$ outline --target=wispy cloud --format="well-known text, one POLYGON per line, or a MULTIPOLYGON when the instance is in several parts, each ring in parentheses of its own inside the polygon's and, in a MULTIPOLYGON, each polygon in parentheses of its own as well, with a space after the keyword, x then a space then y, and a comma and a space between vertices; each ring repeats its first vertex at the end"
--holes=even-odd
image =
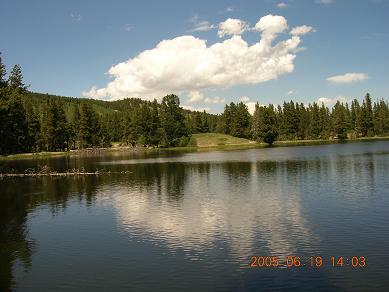
POLYGON ((212 24, 205 20, 201 20, 198 15, 194 15, 189 21, 193 25, 192 29, 189 30, 189 32, 208 31, 215 28, 216 26, 212 24))
POLYGON ((322 4, 326 5, 331 4, 335 2, 335 0, 316 0, 316 3, 322 4))
POLYGON ((289 7, 288 6, 288 4, 284 2, 281 2, 276 5, 276 6, 281 9, 289 7))
POLYGON ((226 14, 231 13, 235 11, 235 8, 231 6, 229 6, 223 9, 218 11, 218 14, 226 14))
POLYGON ((79 13, 71 13, 70 16, 71 17, 73 21, 77 22, 81 21, 82 17, 79 13))
POLYGON ((332 76, 327 78, 326 80, 332 83, 341 84, 347 84, 351 83, 365 80, 369 78, 368 74, 364 73, 345 73, 347 74, 332 76))
POLYGON ((132 31, 134 27, 133 26, 129 24, 125 24, 124 29, 124 30, 128 32, 132 31))

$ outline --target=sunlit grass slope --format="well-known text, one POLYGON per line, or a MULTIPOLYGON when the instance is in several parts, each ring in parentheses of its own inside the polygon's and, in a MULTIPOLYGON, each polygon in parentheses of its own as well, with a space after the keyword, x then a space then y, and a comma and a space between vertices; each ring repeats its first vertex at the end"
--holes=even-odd
POLYGON ((193 137, 195 139, 197 148, 198 147, 212 147, 225 146, 232 145, 230 146, 251 145, 255 143, 255 142, 247 139, 239 138, 224 134, 214 133, 202 133, 200 134, 194 134, 193 137))

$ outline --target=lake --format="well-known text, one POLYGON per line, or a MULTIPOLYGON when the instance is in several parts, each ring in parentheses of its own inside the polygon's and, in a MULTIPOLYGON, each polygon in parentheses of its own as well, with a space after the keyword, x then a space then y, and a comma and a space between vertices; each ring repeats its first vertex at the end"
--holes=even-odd
POLYGON ((389 140, 314 146, 283 147, 226 151, 194 152, 165 151, 145 153, 116 152, 96 157, 59 157, 36 160, 0 161, 1 168, 19 171, 29 168, 36 169, 48 165, 52 170, 63 171, 75 168, 90 171, 100 170, 106 172, 100 175, 56 177, 3 178, 0 182, 0 291, 231 291, 284 290, 297 288, 304 290, 389 291, 389 140))

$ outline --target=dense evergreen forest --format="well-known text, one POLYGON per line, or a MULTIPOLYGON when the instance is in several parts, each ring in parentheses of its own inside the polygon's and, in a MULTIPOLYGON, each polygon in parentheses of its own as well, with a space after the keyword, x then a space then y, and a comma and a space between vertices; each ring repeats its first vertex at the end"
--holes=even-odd
POLYGON ((273 105, 263 106, 256 105, 253 117, 249 114, 247 106, 242 102, 226 105, 223 113, 218 115, 186 110, 181 107, 179 98, 173 94, 165 96, 159 104, 156 100, 148 101, 135 98, 128 98, 116 101, 107 101, 79 98, 73 98, 30 92, 23 82, 22 71, 20 65, 15 65, 7 76, 6 68, 0 58, 0 154, 5 155, 13 153, 49 151, 61 151, 94 147, 110 147, 112 141, 120 142, 124 145, 156 147, 195 146, 195 141, 191 138, 191 134, 212 132, 223 133, 238 137, 261 141, 271 144, 276 140, 333 139, 341 140, 361 137, 389 135, 389 105, 383 99, 373 102, 367 93, 361 105, 355 98, 350 104, 337 102, 332 109, 316 103, 306 105, 291 101, 277 107, 273 105))

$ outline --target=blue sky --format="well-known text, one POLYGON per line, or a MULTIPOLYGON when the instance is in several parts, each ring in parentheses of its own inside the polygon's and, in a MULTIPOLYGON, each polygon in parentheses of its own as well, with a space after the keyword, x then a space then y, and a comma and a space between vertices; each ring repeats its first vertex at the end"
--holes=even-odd
MULTIPOLYGON (((279 104, 284 100, 291 99, 306 103, 316 101, 320 98, 329 104, 337 99, 346 101, 354 97, 361 98, 368 91, 375 98, 387 98, 389 89, 388 59, 389 35, 389 0, 352 0, 236 1, 36 1, 1 0, 0 21, 0 51, 8 68, 17 63, 21 65, 26 83, 31 84, 30 90, 77 97, 88 92, 89 96, 104 99, 114 99, 137 94, 146 99, 170 91, 180 95, 182 104, 190 108, 206 108, 213 112, 220 112, 226 102, 242 100, 249 104, 258 101, 262 104, 272 103, 279 104), (236 49, 236 44, 255 45, 269 30, 264 21, 258 26, 260 19, 268 15, 281 16, 287 21, 287 27, 276 32, 275 39, 268 48, 270 53, 251 53, 242 49, 236 49), (292 28, 304 26, 311 27, 311 32, 298 35, 298 46, 287 51, 285 55, 293 55, 292 68, 280 64, 281 57, 273 47, 286 39, 292 39, 292 28), (229 32, 221 38, 217 35, 222 23, 230 18, 242 21, 245 32, 229 32), (166 40, 167 49, 155 51, 153 57, 141 57, 138 63, 130 61, 145 50, 154 49, 162 40, 166 40), (219 50, 210 50, 212 45, 231 39, 235 42, 219 50), (106 74, 110 68, 120 63, 124 64, 114 69, 116 77, 106 74), (201 66, 204 78, 192 74, 201 66), (261 58, 265 58, 270 64, 261 69, 261 58), (234 64, 241 64, 242 72, 237 74, 234 64), (221 78, 215 78, 214 72, 224 73, 221 78), (177 63, 173 62, 166 56, 177 57, 177 63), (94 87, 102 90, 98 93, 89 91, 94 87), (222 64, 214 65, 227 55, 222 64), (167 71, 154 72, 160 67, 167 71), (135 84, 143 84, 135 90, 135 84), (208 60, 202 57, 209 53, 208 60), (107 84, 113 81, 109 90, 107 84), (163 66, 157 62, 166 62, 163 66)), ((268 19, 272 24, 282 26, 277 18, 268 19)))

